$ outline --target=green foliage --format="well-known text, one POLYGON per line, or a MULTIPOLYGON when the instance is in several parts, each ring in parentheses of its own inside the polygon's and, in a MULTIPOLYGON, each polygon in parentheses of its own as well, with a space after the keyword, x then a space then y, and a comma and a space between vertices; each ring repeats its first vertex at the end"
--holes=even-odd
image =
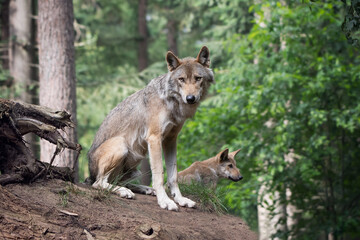
POLYGON ((359 37, 359 33, 358 32, 360 28, 360 1, 358 0, 352 0, 348 1, 346 0, 342 0, 343 3, 346 10, 346 13, 341 27, 347 38, 349 43, 355 46, 359 47, 360 45, 358 37, 359 37))
MULTIPOLYGON (((333 4, 313 4, 311 9, 299 4, 294 4, 290 7, 277 1, 252 6, 259 19, 247 36, 234 35, 226 44, 227 49, 238 56, 229 62, 230 69, 223 70, 226 74, 217 75, 218 82, 217 86, 229 86, 219 90, 225 102, 220 104, 231 112, 227 121, 232 123, 233 129, 227 125, 230 133, 234 132, 237 138, 226 141, 230 145, 243 147, 241 153, 247 156, 249 169, 252 173, 250 179, 258 179, 259 173, 265 179, 263 183, 269 185, 271 191, 283 192, 289 188, 293 194, 290 199, 279 199, 280 203, 293 204, 301 211, 296 215, 298 223, 293 230, 284 235, 306 236, 311 239, 320 237, 322 233, 331 233, 337 236, 342 236, 346 233, 357 234, 359 230, 355 223, 359 217, 359 212, 353 204, 359 193, 356 183, 358 179, 357 173, 360 169, 354 163, 359 153, 358 143, 359 129, 359 97, 357 93, 360 89, 359 80, 359 58, 356 50, 350 46, 339 32, 341 25, 340 5, 333 4), (315 232, 313 227, 320 221, 323 225, 315 232), (290 159, 285 158, 292 152, 296 154, 290 159)), ((210 131, 222 132, 213 128, 210 131)))

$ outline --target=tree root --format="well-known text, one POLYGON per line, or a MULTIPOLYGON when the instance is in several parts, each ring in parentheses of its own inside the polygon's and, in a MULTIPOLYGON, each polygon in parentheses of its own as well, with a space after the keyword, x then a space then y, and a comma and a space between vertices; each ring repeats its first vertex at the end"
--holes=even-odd
POLYGON ((0 99, 0 169, 1 173, 0 178, 0 184, 5 185, 11 183, 28 182, 32 182, 41 177, 59 178, 70 181, 74 181, 74 171, 68 168, 58 167, 51 166, 54 158, 64 148, 75 150, 78 158, 81 150, 81 146, 66 139, 60 134, 59 130, 64 130, 65 127, 76 127, 70 119, 71 115, 64 111, 57 111, 44 107, 11 100, 0 99), (56 149, 52 158, 50 164, 44 163, 37 160, 34 155, 25 144, 22 136, 31 132, 56 145, 56 149))

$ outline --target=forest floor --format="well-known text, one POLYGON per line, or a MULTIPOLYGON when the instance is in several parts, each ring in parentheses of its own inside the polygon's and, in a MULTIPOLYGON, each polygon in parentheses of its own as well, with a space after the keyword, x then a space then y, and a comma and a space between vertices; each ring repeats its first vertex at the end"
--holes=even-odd
POLYGON ((53 180, 43 180, 30 184, 12 184, 4 187, 0 185, 0 239, 114 239, 228 239, 241 239, 246 240, 257 239, 257 234, 250 230, 243 220, 234 216, 222 214, 203 212, 198 209, 180 208, 179 212, 174 212, 161 209, 157 204, 156 197, 137 194, 135 200, 123 199, 107 192, 90 188, 85 185, 74 185, 70 183, 55 179, 53 180))

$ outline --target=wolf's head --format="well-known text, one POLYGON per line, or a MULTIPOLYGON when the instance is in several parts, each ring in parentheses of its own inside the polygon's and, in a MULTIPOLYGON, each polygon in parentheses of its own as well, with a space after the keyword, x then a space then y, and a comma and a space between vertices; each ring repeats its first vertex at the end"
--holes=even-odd
POLYGON ((209 68, 210 64, 210 54, 208 48, 205 46, 203 46, 200 51, 196 58, 187 57, 189 58, 180 59, 173 54, 173 53, 169 51, 166 56, 167 65, 169 70, 171 74, 170 79, 174 84, 178 92, 181 96, 182 101, 186 104, 193 104, 197 103, 204 98, 207 93, 207 90, 210 84, 214 82, 214 76, 212 70, 209 68))
POLYGON ((231 152, 230 154, 228 149, 225 149, 216 155, 216 158, 218 162, 218 173, 221 177, 230 179, 230 180, 234 181, 238 181, 242 179, 243 179, 238 168, 237 169, 236 164, 235 157, 240 150, 241 149, 231 152))

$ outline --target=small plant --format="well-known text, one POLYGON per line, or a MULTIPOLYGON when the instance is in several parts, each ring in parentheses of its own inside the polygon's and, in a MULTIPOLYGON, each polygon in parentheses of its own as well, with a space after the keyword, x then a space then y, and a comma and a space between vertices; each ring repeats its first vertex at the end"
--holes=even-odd
POLYGON ((216 189, 210 187, 200 183, 196 182, 192 182, 190 185, 179 183, 179 185, 181 192, 184 196, 188 197, 193 200, 196 201, 197 205, 198 208, 203 211, 210 212, 215 212, 219 214, 222 214, 228 211, 221 201, 219 197, 219 193, 216 192, 216 189))
POLYGON ((109 189, 105 189, 100 188, 96 189, 94 196, 93 194, 93 199, 100 201, 104 201, 110 198, 111 194, 111 190, 109 189))
POLYGON ((65 190, 63 190, 59 192, 60 199, 60 203, 63 208, 64 206, 64 208, 68 206, 69 194, 69 192, 65 190))
POLYGON ((73 183, 70 182, 68 183, 67 184, 66 190, 69 194, 72 193, 76 195, 80 195, 79 194, 83 195, 87 194, 85 192, 80 190, 78 187, 73 184, 73 183))

